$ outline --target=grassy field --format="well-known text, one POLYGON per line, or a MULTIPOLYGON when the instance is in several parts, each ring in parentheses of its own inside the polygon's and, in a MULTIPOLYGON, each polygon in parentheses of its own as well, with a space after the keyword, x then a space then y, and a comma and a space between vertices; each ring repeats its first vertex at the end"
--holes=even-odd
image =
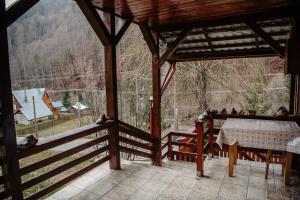
MULTIPOLYGON (((38 136, 41 137, 46 137, 50 136, 70 130, 80 127, 78 119, 73 119, 56 125, 54 125, 52 127, 40 130, 38 130, 38 136)), ((92 119, 91 116, 84 116, 81 118, 82 126, 85 125, 92 123, 92 119)), ((36 134, 34 133, 33 133, 34 135, 36 134)))

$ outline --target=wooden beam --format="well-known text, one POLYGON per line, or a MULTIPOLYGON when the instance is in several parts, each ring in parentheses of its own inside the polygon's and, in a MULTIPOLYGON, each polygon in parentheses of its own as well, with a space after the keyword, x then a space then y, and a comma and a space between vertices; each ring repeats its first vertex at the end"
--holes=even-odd
MULTIPOLYGON (((5 180, 9 186, 10 194, 12 198, 18 200, 23 199, 23 194, 21 188, 21 178, 19 170, 19 162, 17 156, 17 149, 16 136, 14 114, 13 109, 11 81, 9 61, 8 43, 7 32, 7 28, 5 23, 0 23, 0 64, 1 68, 0 79, 0 112, 2 116, 0 127, 0 135, 3 139, 3 148, 0 149, 0 153, 4 154, 3 160, 4 166, 3 164, 4 169, 2 170, 4 174, 5 180), (2 151, 4 147, 4 151, 2 151)), ((5 0, 0 1, 0 19, 5 19, 6 11, 5 0)))
POLYGON ((6 25, 7 27, 11 25, 13 23, 20 17, 25 13, 37 3, 40 1, 38 0, 21 0, 17 1, 10 6, 9 7, 6 12, 6 25))
POLYGON ((87 19, 97 35, 100 40, 104 46, 106 46, 110 45, 110 34, 102 20, 94 6, 92 5, 91 1, 87 0, 75 0, 81 10, 87 19))
POLYGON ((117 45, 126 31, 130 25, 132 21, 131 19, 127 19, 121 28, 118 32, 115 37, 115 41, 116 45, 117 45))
POLYGON ((173 54, 173 56, 168 60, 171 62, 183 62, 187 61, 204 60, 225 59, 245 58, 256 57, 262 57, 277 56, 278 54, 271 49, 269 48, 264 49, 260 48, 261 49, 244 50, 240 50, 224 51, 204 53, 203 52, 195 53, 187 53, 173 54))
MULTIPOLYGON (((211 42, 221 41, 232 40, 249 39, 251 39, 257 36, 254 34, 246 34, 244 35, 238 35, 228 36, 220 37, 210 38, 211 42)), ((201 43, 206 42, 206 40, 201 38, 201 39, 186 40, 181 43, 183 44, 190 44, 201 43)), ((270 33, 270 36, 286 36, 288 33, 288 31, 277 31, 279 32, 274 32, 270 33)), ((208 33, 210 33, 209 31, 208 33)))
POLYGON ((266 32, 254 22, 252 21, 245 21, 245 24, 255 33, 263 39, 266 43, 270 45, 273 50, 278 53, 279 56, 282 57, 284 56, 284 48, 276 41, 266 32))
POLYGON ((159 62, 159 66, 161 67, 170 56, 175 52, 178 47, 188 35, 188 33, 192 30, 190 29, 186 30, 185 30, 181 32, 177 38, 176 38, 174 42, 172 42, 163 55, 160 57, 159 62))
POLYGON ((295 99, 296 101, 295 97, 296 99, 295 93, 296 95, 296 87, 297 89, 296 84, 297 84, 296 79, 296 74, 291 74, 290 81, 290 94, 289 109, 289 113, 293 115, 295 114, 295 99))
MULTIPOLYGON (((105 64, 105 72, 106 94, 107 112, 107 116, 111 119, 118 121, 118 109, 117 86, 117 75, 116 52, 116 45, 115 38, 116 37, 111 37, 110 45, 106 45, 104 48, 105 64)), ((116 125, 108 129, 109 141, 110 166, 111 169, 120 169, 120 157, 119 134, 119 130, 117 125, 116 125)), ((104 13, 104 19, 105 25, 108 29, 108 32, 113 36, 115 35, 115 17, 114 13, 104 13)))
POLYGON ((146 42, 152 54, 153 54, 157 53, 158 47, 158 39, 157 41, 154 39, 151 31, 147 24, 143 23, 139 25, 139 27, 143 35, 144 39, 146 42))
MULTIPOLYGON (((257 47, 257 43, 255 42, 244 42, 242 43, 238 42, 236 43, 220 44, 216 45, 206 46, 196 46, 188 47, 178 48, 177 51, 197 50, 201 50, 214 49, 226 48, 239 47, 249 47, 247 46, 257 47)), ((280 43, 284 43, 287 41, 283 39, 281 39, 276 42, 280 43)), ((260 45, 262 45, 267 44, 263 41, 259 41, 258 44, 260 45)))
POLYGON ((203 28, 203 33, 205 37, 206 41, 208 44, 208 45, 213 53, 214 49, 215 48, 213 48, 211 40, 209 36, 206 28, 203 28))
MULTIPOLYGON (((153 115, 151 135, 152 134, 154 138, 158 139, 157 143, 153 144, 153 164, 157 166, 161 166, 161 113, 161 77, 159 63, 159 48, 156 44, 156 49, 153 49, 152 56, 152 83, 153 103, 152 101, 153 109, 152 117, 153 115)), ((157 32, 153 34, 154 43, 158 44, 158 37, 157 32)))

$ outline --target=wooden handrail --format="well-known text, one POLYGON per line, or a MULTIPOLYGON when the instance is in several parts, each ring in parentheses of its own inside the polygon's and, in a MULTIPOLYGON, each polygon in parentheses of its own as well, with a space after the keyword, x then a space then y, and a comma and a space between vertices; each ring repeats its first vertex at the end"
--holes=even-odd
POLYGON ((187 137, 192 138, 196 138, 197 136, 198 135, 194 133, 182 132, 170 132, 169 134, 173 136, 187 137))
POLYGON ((111 157, 107 156, 103 158, 84 168, 65 178, 57 182, 42 190, 25 199, 26 200, 33 200, 38 199, 52 192, 66 184, 73 180, 89 171, 90 171, 96 167, 100 166, 102 164, 110 159, 110 158, 111 157))
POLYGON ((151 159, 152 158, 152 154, 147 153, 145 152, 130 148, 122 146, 120 146, 120 151, 126 153, 132 154, 143 157, 151 159))
POLYGON ((121 142, 131 145, 141 148, 151 151, 152 151, 152 145, 150 144, 151 145, 144 143, 133 140, 130 139, 122 136, 120 136, 120 142, 121 142))
POLYGON ((99 125, 100 124, 94 124, 88 125, 72 130, 46 138, 45 139, 40 141, 37 145, 32 147, 28 149, 20 150, 18 153, 18 158, 21 159, 41 152, 55 147, 72 141, 89 135, 113 126, 115 122, 111 120, 109 120, 103 124, 99 125))
POLYGON ((108 135, 106 135, 101 137, 85 143, 78 146, 72 148, 66 151, 60 153, 53 156, 39 161, 30 165, 24 167, 20 169, 20 172, 21 176, 34 171, 41 168, 51 164, 60 160, 67 157, 86 149, 105 141, 108 140, 108 135))
POLYGON ((23 190, 31 187, 48 179, 65 171, 69 169, 98 155, 108 150, 108 146, 106 146, 99 149, 85 155, 69 162, 58 167, 41 175, 30 180, 22 184, 22 188, 23 190))
POLYGON ((280 116, 262 115, 244 115, 222 114, 213 114, 210 116, 214 119, 222 119, 224 120, 228 118, 233 118, 250 119, 254 119, 271 120, 290 121, 300 121, 300 116, 290 115, 292 116, 280 116))
POLYGON ((146 132, 142 130, 128 124, 119 120, 119 131, 123 132, 127 134, 138 138, 149 142, 154 143, 158 142, 158 139, 154 138, 153 136, 146 132))

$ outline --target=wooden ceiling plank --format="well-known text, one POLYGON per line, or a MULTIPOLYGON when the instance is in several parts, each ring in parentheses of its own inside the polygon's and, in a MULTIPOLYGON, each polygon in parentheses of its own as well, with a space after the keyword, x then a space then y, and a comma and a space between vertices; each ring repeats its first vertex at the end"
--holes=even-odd
POLYGON ((254 22, 252 21, 245 21, 245 24, 256 34, 263 39, 266 43, 270 45, 272 49, 276 52, 282 57, 284 56, 284 48, 276 41, 266 32, 254 22))
POLYGON ((104 46, 106 46, 110 45, 111 41, 110 40, 110 34, 102 20, 97 11, 90 1, 82 0, 75 0, 81 10, 96 33, 98 37, 104 46))
POLYGON ((13 23, 20 17, 36 4, 40 1, 38 0, 20 0, 9 6, 6 12, 6 25, 7 27, 11 25, 13 23))
POLYGON ((150 29, 147 24, 143 23, 139 24, 139 27, 148 46, 148 47, 152 53, 157 53, 158 49, 158 45, 155 41, 153 37, 150 29))
POLYGON ((130 25, 132 21, 131 19, 127 19, 124 24, 123 24, 121 28, 116 35, 115 39, 115 43, 118 44, 124 34, 130 25))
POLYGON ((159 66, 161 67, 170 56, 175 52, 178 47, 184 40, 188 35, 191 30, 192 29, 187 29, 189 30, 185 30, 181 32, 179 36, 178 36, 174 42, 172 42, 163 55, 160 57, 159 62, 159 66))

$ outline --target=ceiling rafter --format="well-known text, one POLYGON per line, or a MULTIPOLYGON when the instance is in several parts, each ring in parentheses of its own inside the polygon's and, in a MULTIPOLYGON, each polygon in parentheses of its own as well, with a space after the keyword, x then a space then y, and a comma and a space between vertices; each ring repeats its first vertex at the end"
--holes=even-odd
POLYGON ((152 35, 152 33, 150 29, 146 23, 143 23, 139 24, 139 27, 143 35, 144 39, 146 42, 149 48, 152 53, 157 53, 158 51, 158 45, 155 41, 152 35))
POLYGON ((276 41, 266 32, 254 22, 249 20, 250 21, 245 21, 245 24, 256 34, 263 39, 266 43, 270 45, 273 50, 282 57, 284 56, 284 48, 276 41))
POLYGON ((124 34, 130 25, 132 21, 132 19, 126 19, 124 23, 118 32, 115 37, 115 43, 118 44, 124 34))
POLYGON ((214 50, 211 40, 209 36, 206 28, 204 27, 203 29, 203 33, 205 37, 206 41, 208 44, 212 52, 214 51, 214 50))
POLYGON ((175 41, 170 44, 164 54, 160 57, 159 62, 159 66, 162 66, 169 57, 175 52, 178 47, 184 40, 188 35, 191 30, 192 29, 186 29, 188 30, 183 30, 175 40, 175 41))
POLYGON ((111 44, 110 37, 111 39, 110 34, 101 18, 98 13, 96 9, 92 4, 90 1, 82 0, 75 0, 81 10, 85 16, 96 33, 98 37, 104 46, 107 46, 111 44))

